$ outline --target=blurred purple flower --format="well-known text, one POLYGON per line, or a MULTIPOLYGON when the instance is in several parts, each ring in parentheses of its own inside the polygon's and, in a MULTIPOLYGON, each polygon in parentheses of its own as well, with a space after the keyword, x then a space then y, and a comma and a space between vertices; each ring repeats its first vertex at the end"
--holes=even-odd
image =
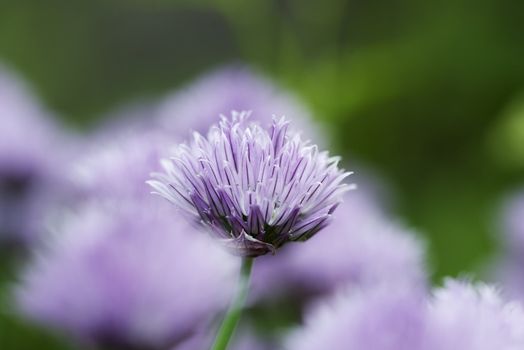
POLYGON ((133 129, 117 130, 111 134, 99 133, 92 135, 84 151, 71 166, 68 172, 68 178, 80 194, 86 196, 128 198, 133 200, 139 196, 145 196, 150 194, 150 187, 146 184, 151 172, 160 169, 160 159, 169 154, 171 140, 167 138, 165 134, 159 131, 149 130, 141 132, 133 129))
POLYGON ((524 311, 521 304, 514 302, 507 302, 501 297, 499 292, 496 288, 484 284, 470 285, 466 283, 452 280, 447 280, 444 287, 435 291, 429 307, 427 326, 431 331, 431 345, 427 348, 433 350, 448 349, 481 350, 511 350, 524 349, 524 311))
POLYGON ((323 135, 319 125, 314 123, 308 110, 292 95, 278 88, 269 81, 247 68, 241 66, 220 69, 205 75, 180 91, 165 98, 164 102, 159 105, 158 112, 158 119, 161 127, 169 130, 177 135, 185 138, 190 130, 205 134, 211 125, 217 123, 221 114, 227 115, 233 111, 248 110, 252 111, 251 119, 257 121, 264 127, 272 123, 272 115, 283 115, 292 120, 294 127, 304 133, 306 137, 314 139, 323 144, 323 135))
POLYGON ((54 238, 47 247, 40 250, 36 259, 25 271, 22 284, 17 291, 17 300, 23 313, 38 322, 67 332, 81 340, 103 346, 134 349, 162 349, 171 345, 185 342, 204 331, 227 306, 234 289, 239 262, 205 235, 186 224, 163 203, 152 202, 155 197, 134 201, 93 201, 81 208, 77 214, 67 218, 54 238))
POLYGON ((288 339, 286 349, 314 350, 321 349, 340 350, 355 349, 378 350, 423 350, 424 335, 425 331, 424 294, 419 291, 407 288, 383 287, 385 288, 373 288, 361 290, 354 290, 346 294, 339 294, 322 304, 317 305, 308 317, 304 328, 292 334, 288 339))
POLYGON ((58 197, 57 183, 58 171, 66 156, 62 145, 67 142, 65 135, 33 97, 28 88, 5 68, 0 67, 0 118, 1 122, 0 131, 0 241, 7 240, 20 243, 34 237, 42 228, 44 222, 45 212, 50 203, 51 197, 58 197))
POLYGON ((408 230, 392 220, 382 211, 365 189, 360 188, 348 194, 335 213, 331 225, 320 234, 301 244, 289 245, 278 251, 275 257, 263 257, 258 261, 253 273, 252 290, 254 300, 275 297, 291 296, 295 301, 299 296, 306 297, 332 292, 342 285, 348 284, 354 287, 372 287, 382 285, 408 285, 425 287, 427 282, 424 263, 425 249, 423 242, 408 230))
POLYGON ((179 145, 172 160, 163 160, 164 173, 157 173, 150 183, 158 193, 191 215, 209 226, 237 253, 244 256, 258 256, 274 250, 288 242, 308 239, 327 225, 332 213, 341 200, 341 195, 348 187, 341 182, 348 174, 338 169, 338 158, 328 156, 327 152, 319 152, 317 147, 302 141, 299 134, 288 133, 288 121, 275 119, 269 131, 254 123, 249 123, 245 113, 234 113, 231 119, 223 118, 219 125, 211 128, 207 138, 195 132, 192 143, 179 145))
POLYGON ((310 314, 305 327, 290 336, 287 343, 287 348, 304 350, 325 348, 335 350, 357 349, 378 350, 438 350, 447 349, 474 350, 514 350, 524 348, 524 313, 520 305, 503 301, 494 288, 484 285, 472 285, 462 282, 448 280, 443 288, 435 290, 433 297, 426 297, 417 290, 402 288, 388 287, 358 291, 338 295, 320 306, 310 314))

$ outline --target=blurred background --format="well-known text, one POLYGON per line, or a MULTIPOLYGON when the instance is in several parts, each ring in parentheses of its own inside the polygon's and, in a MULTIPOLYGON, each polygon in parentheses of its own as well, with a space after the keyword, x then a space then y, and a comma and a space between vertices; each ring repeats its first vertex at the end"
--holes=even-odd
MULTIPOLYGON (((42 101, 72 128, 84 130, 92 127, 117 106, 134 101, 149 101, 189 82, 201 74, 229 63, 246 63, 299 96, 328 131, 332 152, 342 154, 347 165, 355 160, 373 170, 393 189, 394 211, 410 225, 428 237, 430 271, 435 282, 445 275, 482 274, 485 264, 497 253, 496 218, 501 199, 524 182, 524 2, 513 0, 376 1, 346 0, 314 1, 310 0, 128 1, 7 1, 0 2, 0 60, 20 73, 32 86, 42 101)), ((0 321, 0 341, 10 338, 10 343, 46 346, 60 348, 51 337, 28 329, 13 318, 2 315, 0 321)), ((10 269, 2 268, 2 281, 10 280, 10 269)))

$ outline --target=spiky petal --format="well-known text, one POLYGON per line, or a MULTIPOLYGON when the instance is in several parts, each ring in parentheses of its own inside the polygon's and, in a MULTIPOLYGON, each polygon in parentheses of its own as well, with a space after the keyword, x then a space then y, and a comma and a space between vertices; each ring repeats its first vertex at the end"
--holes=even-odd
POLYGON ((153 174, 154 180, 149 182, 158 193, 212 229, 230 247, 241 256, 258 256, 274 250, 288 242, 308 239, 327 225, 332 213, 340 202, 342 193, 349 187, 341 182, 350 174, 338 168, 339 158, 329 156, 327 152, 320 152, 316 146, 302 140, 299 134, 288 132, 289 122, 284 118, 274 118, 271 126, 267 129, 248 121, 249 112, 233 113, 230 119, 223 117, 219 124, 212 127, 206 137, 194 132, 191 143, 180 145, 171 159, 162 161, 164 172, 153 174))

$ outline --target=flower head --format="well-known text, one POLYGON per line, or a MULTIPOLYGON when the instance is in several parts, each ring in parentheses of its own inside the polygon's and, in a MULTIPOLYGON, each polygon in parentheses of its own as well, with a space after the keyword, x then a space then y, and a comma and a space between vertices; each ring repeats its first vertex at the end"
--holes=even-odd
POLYGON ((91 136, 90 143, 83 153, 71 165, 67 175, 68 179, 79 193, 85 197, 105 197, 128 198, 135 201, 137 197, 145 197, 150 195, 150 190, 146 183, 152 170, 159 168, 159 159, 168 154, 171 142, 164 133, 154 130, 141 131, 120 129, 108 135, 103 133, 91 136))
POLYGON ((472 284, 461 281, 447 279, 444 287, 435 290, 429 308, 427 326, 431 331, 431 350, 452 349, 493 350, 497 349, 508 350, 524 349, 524 310, 519 302, 509 302, 504 299, 497 288, 483 283, 472 284))
POLYGON ((428 350, 423 347, 425 335, 425 313, 424 294, 417 290, 398 288, 393 284, 383 288, 359 289, 351 289, 340 293, 315 306, 306 317, 305 326, 288 337, 286 349, 291 350, 314 350, 319 349, 342 350, 355 349, 378 350, 428 350))
POLYGON ((514 350, 524 348, 524 313, 521 306, 517 303, 505 301, 494 287, 480 284, 475 285, 459 281, 447 280, 444 287, 434 291, 433 295, 424 295, 420 290, 406 289, 393 285, 359 291, 352 290, 348 293, 342 293, 322 304, 310 314, 306 321, 306 326, 289 337, 286 348, 292 350, 299 349, 304 350, 324 348, 335 350, 357 349, 378 350, 433 350, 452 349, 475 350, 514 350))
POLYGON ((172 160, 163 160, 164 173, 154 175, 155 180, 149 182, 157 192, 214 230, 231 247, 242 256, 258 256, 274 250, 288 242, 308 239, 328 224, 331 215, 341 200, 341 195, 348 187, 341 182, 348 174, 338 168, 338 158, 328 156, 327 152, 319 152, 317 147, 301 140, 300 135, 288 132, 288 122, 283 118, 274 120, 270 128, 266 129, 255 123, 248 122, 246 113, 234 113, 231 119, 223 118, 219 125, 211 128, 206 138, 196 132, 190 145, 183 144, 178 147, 172 160))

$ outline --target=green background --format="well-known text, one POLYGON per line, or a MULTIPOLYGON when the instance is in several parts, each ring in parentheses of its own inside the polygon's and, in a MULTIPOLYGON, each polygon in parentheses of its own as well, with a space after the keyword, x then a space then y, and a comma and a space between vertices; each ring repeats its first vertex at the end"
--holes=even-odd
MULTIPOLYGON (((70 126, 81 129, 91 126, 105 113, 126 101, 151 99, 188 82, 201 73, 228 63, 247 62, 301 97, 330 132, 333 151, 344 155, 347 165, 355 160, 376 170, 393 188, 395 212, 412 227, 428 238, 430 272, 436 282, 444 275, 472 274, 480 276, 500 245, 500 234, 496 222, 501 199, 524 182, 524 2, 504 0, 380 1, 349 0, 157 1, 45 1, 5 0, 0 2, 0 59, 17 70, 32 83, 44 102, 70 126)), ((61 348, 46 335, 30 330, 7 313, 0 312, 0 345, 1 349, 61 348)), ((5 255, 2 280, 10 282, 15 278, 5 255)))

